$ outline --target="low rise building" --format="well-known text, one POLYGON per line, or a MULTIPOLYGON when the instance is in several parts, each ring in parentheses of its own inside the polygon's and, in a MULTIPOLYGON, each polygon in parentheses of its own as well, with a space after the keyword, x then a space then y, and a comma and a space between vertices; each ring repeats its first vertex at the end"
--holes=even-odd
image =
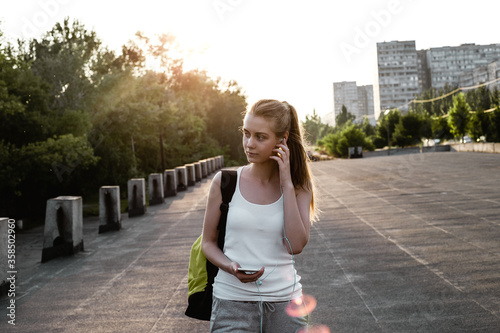
POLYGON ((357 118, 361 118, 365 116, 373 115, 374 111, 373 92, 373 86, 371 85, 357 86, 356 81, 345 81, 343 82, 337 82, 333 83, 333 93, 334 115, 334 119, 342 110, 342 106, 346 107, 348 112, 352 114, 357 118))

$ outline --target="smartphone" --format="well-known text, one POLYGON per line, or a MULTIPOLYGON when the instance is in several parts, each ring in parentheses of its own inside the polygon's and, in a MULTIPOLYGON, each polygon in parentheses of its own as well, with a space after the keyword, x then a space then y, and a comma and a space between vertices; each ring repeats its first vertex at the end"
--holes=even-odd
MULTIPOLYGON (((279 153, 273 153, 274 156, 277 156, 281 157, 281 154, 279 153)), ((280 141, 281 144, 285 143, 284 142, 284 138, 281 138, 280 141)))
POLYGON ((239 266, 238 271, 243 272, 246 274, 254 274, 258 272, 260 270, 258 269, 252 269, 248 268, 240 267, 239 266))

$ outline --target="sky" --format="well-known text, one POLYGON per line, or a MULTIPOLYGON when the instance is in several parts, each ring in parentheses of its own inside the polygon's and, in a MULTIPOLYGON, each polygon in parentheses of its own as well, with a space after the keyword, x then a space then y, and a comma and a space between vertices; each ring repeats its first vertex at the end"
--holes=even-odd
POLYGON ((249 105, 263 98, 285 100, 296 107, 301 119, 314 111, 323 118, 333 111, 333 82, 356 81, 359 86, 375 83, 376 42, 414 40, 418 50, 446 46, 457 46, 465 43, 488 44, 500 43, 498 20, 494 13, 500 12, 500 2, 487 0, 457 2, 446 0, 351 0, 347 1, 319 0, 304 1, 288 0, 151 0, 134 1, 76 0, 28 0, 16 1, 0 0, 0 28, 6 40, 38 38, 66 17, 79 20, 88 29, 94 30, 105 45, 117 51, 140 31, 150 37, 164 32, 175 35, 181 48, 185 50, 184 69, 204 69, 212 77, 236 81, 244 91, 249 105))

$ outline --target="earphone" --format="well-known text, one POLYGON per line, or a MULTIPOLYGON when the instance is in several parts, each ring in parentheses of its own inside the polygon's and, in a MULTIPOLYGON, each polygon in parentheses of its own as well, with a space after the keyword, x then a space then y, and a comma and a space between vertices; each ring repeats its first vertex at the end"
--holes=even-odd
MULTIPOLYGON (((289 241, 286 235, 285 228, 283 224, 283 229, 284 237, 281 239, 286 241, 290 249, 291 254, 291 258, 292 268, 294 278, 293 287, 291 294, 292 295, 294 294, 297 281, 296 280, 297 274, 295 270, 294 262, 294 257, 293 250, 289 241)), ((264 283, 260 279, 256 281, 255 282, 259 296, 261 300, 259 303, 259 308, 261 312, 261 316, 260 331, 262 333, 263 329, 264 305, 263 307, 264 302, 262 299, 262 297, 259 286, 260 286, 264 283)), ((277 261, 276 265, 270 273, 268 273, 264 279, 273 272, 276 268, 278 262, 278 258, 277 261)))
MULTIPOLYGON (((280 241, 286 241, 290 249, 291 255, 292 269, 294 273, 294 281, 292 293, 292 296, 295 289, 296 281, 296 273, 294 265, 294 255, 292 247, 287 237, 286 232, 284 221, 283 222, 283 236, 280 241)), ((258 279, 255 283, 257 287, 260 297, 260 291, 258 287, 259 286, 261 286, 263 282, 267 277, 268 276, 274 272, 277 267, 279 258, 279 254, 277 249, 276 256, 276 263, 272 270, 261 279, 258 279)), ((280 190, 282 195, 283 195, 283 191, 280 185, 280 190)), ((284 139, 285 138, 281 138, 282 143, 284 139)))
MULTIPOLYGON (((288 244, 290 250, 292 267, 293 277, 293 286, 291 296, 293 296, 297 282, 297 273, 295 269, 295 265, 294 254, 291 244, 286 234, 285 224, 283 222, 283 237, 280 239, 288 244)), ((277 253, 276 264, 272 271, 265 276, 262 280, 258 279, 255 283, 259 296, 261 300, 259 303, 259 307, 261 312, 261 319, 260 332, 263 333, 263 322, 264 310, 262 297, 259 286, 263 285, 263 280, 267 278, 276 268, 278 264, 278 251, 277 253)), ((281 138, 281 142, 283 142, 284 138, 281 138)))

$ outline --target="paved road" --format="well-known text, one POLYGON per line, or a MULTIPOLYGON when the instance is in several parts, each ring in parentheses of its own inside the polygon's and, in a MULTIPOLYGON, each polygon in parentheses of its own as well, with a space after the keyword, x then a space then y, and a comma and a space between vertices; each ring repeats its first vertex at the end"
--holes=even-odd
MULTIPOLYGON (((305 251, 297 257, 297 268, 302 277, 304 292, 316 297, 318 304, 311 316, 312 325, 324 324, 334 332, 500 332, 500 154, 493 154, 445 152, 322 162, 311 164, 319 186, 317 193, 323 213, 321 219, 312 227, 310 241, 305 251)), ((42 229, 37 229, 18 235, 18 260, 19 278, 17 282, 16 327, 8 326, 6 314, 7 297, 0 298, 0 331, 12 332, 208 332, 207 323, 188 319, 183 314, 186 303, 187 268, 190 246, 200 232, 210 180, 205 180, 162 205, 150 207, 147 214, 141 217, 124 218, 122 231, 97 235, 97 219, 86 219, 84 223, 85 251, 72 257, 56 259, 40 265, 42 229)))
POLYGON ((361 160, 341 160, 313 165, 318 178, 319 196, 324 202, 325 213, 321 221, 313 228, 310 245, 302 259, 311 262, 311 273, 303 274, 306 285, 318 299, 317 321, 327 322, 333 332, 500 332, 500 177, 500 155, 473 153, 430 153, 400 156, 369 158, 361 160))

